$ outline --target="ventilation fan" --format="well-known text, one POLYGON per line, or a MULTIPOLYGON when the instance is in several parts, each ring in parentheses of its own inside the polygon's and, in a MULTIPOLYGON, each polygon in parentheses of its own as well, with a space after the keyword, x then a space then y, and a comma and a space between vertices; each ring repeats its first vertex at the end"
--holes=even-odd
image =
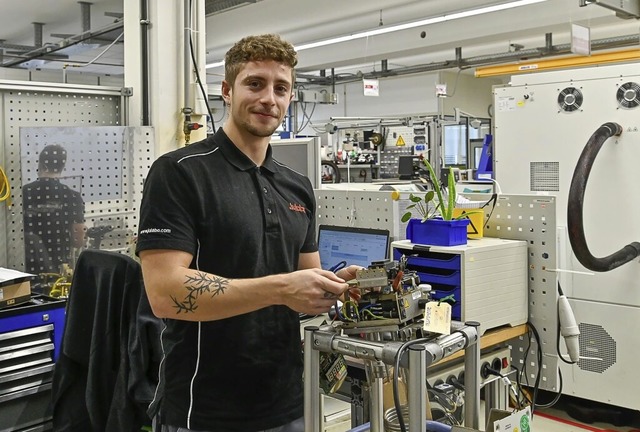
POLYGON ((583 96, 581 91, 576 88, 572 87, 567 87, 560 92, 558 96, 558 103, 562 111, 568 112, 572 112, 577 110, 581 107, 583 100, 583 96))
POLYGON ((634 82, 628 82, 621 85, 617 91, 616 96, 619 103, 621 107, 626 108, 634 108, 640 106, 640 85, 634 82))

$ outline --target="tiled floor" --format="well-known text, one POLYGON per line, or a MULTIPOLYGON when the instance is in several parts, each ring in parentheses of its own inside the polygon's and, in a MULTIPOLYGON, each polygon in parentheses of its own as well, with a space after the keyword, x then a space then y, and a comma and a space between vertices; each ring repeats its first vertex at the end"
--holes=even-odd
MULTIPOLYGON (((640 432, 640 420, 637 414, 632 413, 628 418, 617 420, 618 426, 602 421, 596 421, 589 423, 581 421, 572 417, 564 410, 562 403, 557 407, 548 409, 539 410, 538 415, 534 416, 533 426, 535 427, 534 432, 582 432, 586 431, 597 432, 607 431, 626 432, 640 432)), ((595 416, 594 420, 598 419, 595 416)))
MULTIPOLYGON (((604 422, 584 423, 573 418, 563 409, 565 406, 562 401, 556 407, 538 410, 534 415, 531 425, 531 432, 640 432, 640 413, 632 413, 631 418, 626 421, 627 425, 623 426, 617 426, 604 422)), ((343 402, 334 400, 325 405, 325 416, 328 411, 342 412, 342 414, 334 416, 332 421, 326 425, 325 432, 345 432, 351 429, 348 411, 349 405, 343 402)), ((481 429, 484 430, 484 421, 481 421, 481 429)), ((481 412, 484 412, 483 403, 481 401, 481 412)))

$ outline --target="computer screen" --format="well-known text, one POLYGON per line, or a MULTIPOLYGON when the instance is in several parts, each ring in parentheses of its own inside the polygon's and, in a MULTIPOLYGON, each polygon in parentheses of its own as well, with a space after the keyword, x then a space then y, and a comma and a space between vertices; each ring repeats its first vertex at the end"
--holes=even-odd
POLYGON ((320 141, 319 137, 307 137, 303 138, 281 139, 274 139, 270 142, 272 149, 273 158, 279 162, 284 164, 303 175, 307 176, 310 180, 314 188, 319 188, 321 184, 320 141))
POLYGON ((379 261, 388 258, 389 254, 389 230, 337 226, 325 225, 319 225, 318 245, 322 269, 327 270, 341 261, 346 261, 347 265, 358 265, 366 268, 374 261, 379 261))

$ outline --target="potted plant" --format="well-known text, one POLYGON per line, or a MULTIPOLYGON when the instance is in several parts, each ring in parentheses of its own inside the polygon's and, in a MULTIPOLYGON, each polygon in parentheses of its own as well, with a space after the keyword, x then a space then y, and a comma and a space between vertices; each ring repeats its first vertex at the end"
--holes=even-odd
POLYGON ((424 196, 410 194, 411 204, 407 207, 407 211, 401 218, 401 222, 408 222, 407 229, 407 238, 415 243, 443 246, 463 245, 467 243, 467 227, 469 220, 465 215, 455 218, 454 213, 457 195, 453 170, 449 168, 448 184, 446 190, 446 196, 443 192, 443 186, 437 177, 429 161, 423 158, 423 162, 429 172, 429 176, 434 189, 426 192, 424 196), (421 218, 413 217, 413 211, 419 214, 421 218), (430 205, 433 200, 434 204, 430 205))

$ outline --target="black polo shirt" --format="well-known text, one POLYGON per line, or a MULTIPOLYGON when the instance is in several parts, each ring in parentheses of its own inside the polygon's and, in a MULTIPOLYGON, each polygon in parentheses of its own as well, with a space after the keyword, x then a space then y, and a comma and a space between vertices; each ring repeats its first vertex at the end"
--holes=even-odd
MULTIPOLYGON (((220 128, 213 137, 167 154, 155 161, 145 183, 141 210, 137 251, 153 249, 170 249, 186 251, 194 255, 191 267, 228 278, 251 278, 297 270, 300 253, 317 251, 314 216, 315 202, 312 186, 307 178, 272 159, 270 147, 262 167, 258 167, 231 142, 220 128)), ((163 423, 197 430, 252 431, 276 427, 303 416, 302 363, 298 313, 284 306, 274 306, 227 319, 200 323, 168 319, 162 337, 164 353, 158 395, 151 407, 151 415, 160 410, 163 423)))
POLYGON ((64 263, 70 264, 72 241, 71 227, 73 223, 84 223, 84 203, 80 194, 62 183, 58 178, 43 177, 23 186, 22 192, 23 200, 23 219, 25 235, 25 251, 26 271, 36 273, 52 272, 57 273, 61 272, 60 265, 64 263))

